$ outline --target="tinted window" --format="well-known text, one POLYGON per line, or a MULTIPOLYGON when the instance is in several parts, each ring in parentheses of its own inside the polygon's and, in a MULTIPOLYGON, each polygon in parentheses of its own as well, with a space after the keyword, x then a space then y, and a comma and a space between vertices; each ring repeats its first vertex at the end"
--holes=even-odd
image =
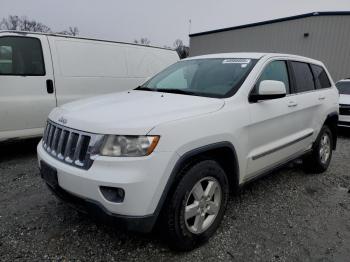
POLYGON ((250 59, 232 58, 228 59, 214 58, 212 59, 197 59, 180 61, 172 65, 161 72, 144 84, 141 88, 146 88, 151 91, 172 92, 184 93, 201 96, 214 97, 225 97, 232 96, 238 89, 256 63, 256 60, 250 59))
POLYGON ((42 52, 41 44, 39 39, 22 37, 0 37, 0 75, 45 75, 45 71, 42 52))
POLYGON ((337 83, 336 82, 336 86, 338 89, 340 94, 343 94, 350 95, 350 81, 341 81, 337 83))
POLYGON ((257 86, 259 85, 261 81, 266 80, 274 80, 283 82, 285 84, 287 93, 289 93, 289 80, 287 68, 286 63, 285 61, 273 61, 265 67, 258 81, 257 86))
POLYGON ((291 62, 295 78, 296 90, 297 93, 313 90, 315 89, 315 87, 312 73, 308 64, 300 62, 291 62))
POLYGON ((12 72, 12 50, 11 46, 0 46, 0 74, 8 74, 12 72))
POLYGON ((312 70, 315 77, 316 85, 318 89, 327 88, 331 87, 330 81, 327 75, 327 74, 324 69, 320 66, 315 65, 311 65, 312 70))

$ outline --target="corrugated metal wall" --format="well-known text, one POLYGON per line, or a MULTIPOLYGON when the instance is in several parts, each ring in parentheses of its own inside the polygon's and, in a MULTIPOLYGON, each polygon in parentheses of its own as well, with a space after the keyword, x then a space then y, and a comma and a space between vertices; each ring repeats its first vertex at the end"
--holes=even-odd
POLYGON ((262 25, 227 31, 195 36, 191 36, 190 41, 190 56, 212 53, 231 52, 277 52, 295 54, 310 57, 324 62, 335 81, 344 78, 350 77, 350 15, 338 16, 319 16, 309 17, 269 24, 262 25), (309 37, 304 37, 304 33, 309 33, 309 37))

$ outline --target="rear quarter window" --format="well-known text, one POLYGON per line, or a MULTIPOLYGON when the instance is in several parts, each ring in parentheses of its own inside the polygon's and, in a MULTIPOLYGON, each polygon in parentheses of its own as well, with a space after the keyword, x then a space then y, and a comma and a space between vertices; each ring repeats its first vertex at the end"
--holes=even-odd
POLYGON ((326 72, 325 71, 323 67, 315 65, 312 64, 311 66, 315 79, 317 89, 322 89, 331 87, 331 83, 326 72))

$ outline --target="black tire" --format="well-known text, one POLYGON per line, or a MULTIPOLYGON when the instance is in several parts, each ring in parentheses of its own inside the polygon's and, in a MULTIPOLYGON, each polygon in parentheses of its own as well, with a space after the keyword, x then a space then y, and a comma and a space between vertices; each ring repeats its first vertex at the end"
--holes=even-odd
MULTIPOLYGON (((175 250, 186 251, 192 250, 200 244, 208 240, 215 232, 219 226, 224 215, 227 204, 229 192, 229 185, 227 177, 224 171, 216 161, 210 160, 202 160, 183 170, 181 172, 180 176, 181 178, 165 207, 162 224, 167 232, 167 237, 170 247, 175 250), (212 219, 212 222, 207 224, 208 228, 202 232, 193 233, 189 229, 189 219, 185 220, 185 209, 189 202, 190 198, 194 196, 194 191, 191 190, 200 182, 200 184, 204 191, 208 187, 209 183, 215 184, 215 186, 220 185, 221 189, 216 189, 214 195, 218 194, 216 190, 220 190, 221 194, 219 207, 217 212, 212 219), (207 185, 206 188, 202 187, 203 183, 207 185)), ((209 216, 201 214, 206 221, 209 216)), ((197 210, 194 220, 196 219, 200 211, 197 210)), ((204 213, 205 208, 202 205, 201 209, 204 213)), ((209 197, 202 201, 209 201, 209 197)))
POLYGON ((318 137, 313 146, 312 151, 310 154, 306 155, 303 159, 303 166, 305 171, 309 173, 321 173, 326 171, 330 163, 332 157, 333 143, 333 135, 331 131, 328 126, 323 126, 318 137), (322 161, 321 152, 322 142, 322 138, 323 140, 324 136, 327 136, 329 141, 329 155, 327 159, 327 161, 322 161))

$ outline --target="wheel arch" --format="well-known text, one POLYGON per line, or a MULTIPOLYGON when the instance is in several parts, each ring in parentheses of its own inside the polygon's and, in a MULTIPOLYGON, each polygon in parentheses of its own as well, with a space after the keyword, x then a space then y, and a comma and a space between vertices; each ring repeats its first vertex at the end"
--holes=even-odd
POLYGON ((332 133, 333 143, 333 150, 335 150, 337 145, 338 126, 339 115, 337 112, 333 112, 329 114, 328 115, 326 119, 323 124, 324 127, 324 125, 328 126, 332 133))
POLYGON ((181 178, 182 172, 181 171, 199 161, 206 159, 211 159, 217 161, 224 170, 227 175, 230 184, 230 188, 236 191, 239 187, 239 164, 235 148, 230 142, 220 142, 212 144, 193 149, 189 151, 182 155, 176 163, 172 171, 159 201, 156 209, 154 214, 158 217, 164 205, 167 201, 174 191, 181 178))

